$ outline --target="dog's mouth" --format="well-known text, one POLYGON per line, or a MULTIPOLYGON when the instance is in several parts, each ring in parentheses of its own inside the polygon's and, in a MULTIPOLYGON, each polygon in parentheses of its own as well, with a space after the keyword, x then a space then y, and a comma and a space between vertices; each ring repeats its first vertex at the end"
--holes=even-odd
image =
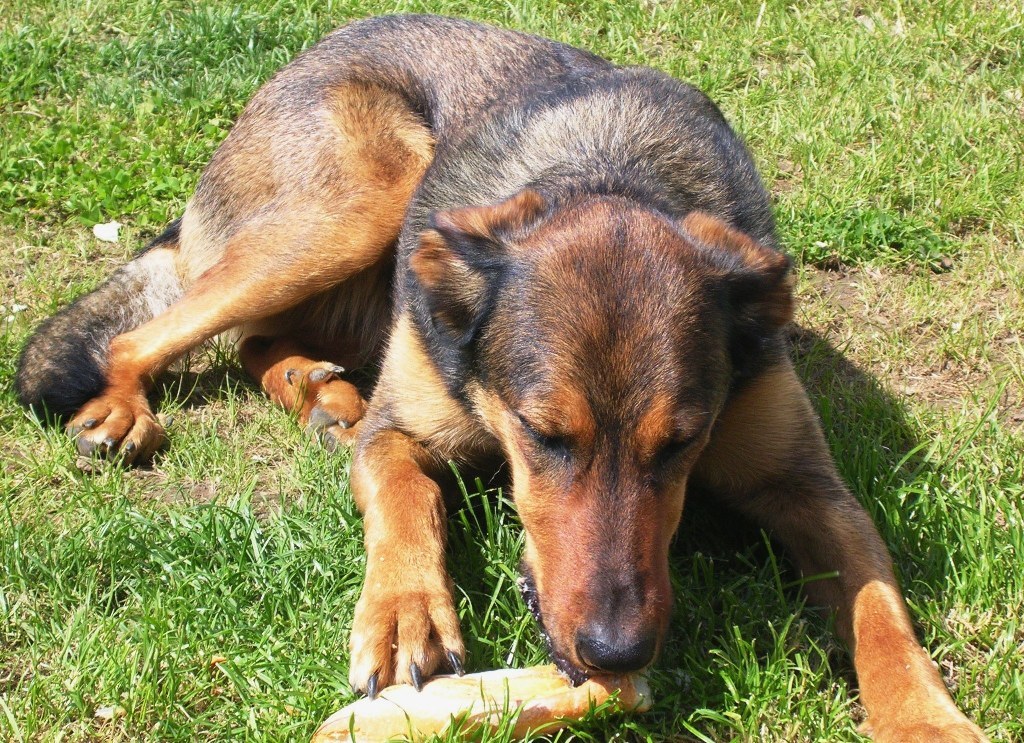
POLYGON ((540 606, 540 600, 532 572, 524 560, 520 565, 520 577, 517 583, 523 598, 528 608, 538 625, 547 647, 549 655, 557 668, 574 686, 578 686, 588 679, 589 675, 564 656, 558 652, 550 635, 545 626, 540 606))

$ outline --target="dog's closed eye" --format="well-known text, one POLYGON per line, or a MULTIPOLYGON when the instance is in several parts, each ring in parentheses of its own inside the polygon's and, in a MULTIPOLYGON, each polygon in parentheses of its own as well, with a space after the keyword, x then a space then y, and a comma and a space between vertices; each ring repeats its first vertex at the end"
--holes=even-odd
POLYGON ((664 445, 657 453, 655 457, 655 466, 659 468, 669 466, 674 463, 676 459, 694 443, 696 437, 690 437, 685 439, 673 440, 664 445))
POLYGON ((702 425, 699 429, 690 428, 677 430, 655 453, 652 459, 652 465, 655 472, 659 472, 669 470, 681 462, 687 453, 692 453, 695 447, 702 438, 705 429, 702 425))
POLYGON ((571 443, 567 436, 562 435, 546 433, 536 424, 532 424, 521 414, 517 414, 517 418, 528 437, 539 449, 559 459, 568 460, 571 455, 571 443))

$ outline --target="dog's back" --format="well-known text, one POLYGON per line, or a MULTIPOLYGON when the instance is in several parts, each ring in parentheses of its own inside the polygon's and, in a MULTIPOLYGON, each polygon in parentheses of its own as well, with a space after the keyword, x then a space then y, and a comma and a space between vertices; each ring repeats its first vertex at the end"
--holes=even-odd
MULTIPOLYGON (((355 84, 397 93, 427 128, 434 144, 434 163, 424 176, 410 228, 422 227, 423 215, 430 210, 500 201, 527 185, 543 185, 552 193, 591 192, 626 195, 678 217, 697 209, 717 214, 766 244, 777 245, 768 199, 749 154, 713 102, 697 89, 649 68, 621 68, 585 51, 539 37, 452 18, 414 15, 376 17, 344 26, 298 57, 262 88, 235 125, 241 132, 253 118, 265 129, 276 119, 290 126, 303 125, 310 107, 323 107, 333 91, 355 84)), ((201 183, 196 199, 203 199, 205 189, 201 183)))
MULTIPOLYGON (((247 231, 261 235, 287 215, 295 239, 327 250, 333 236, 305 233, 314 207, 354 213, 359 199, 366 201, 361 229, 378 232, 373 257, 394 239, 413 190, 417 191, 404 222, 404 252, 410 250, 430 211, 469 204, 495 203, 530 185, 555 202, 581 190, 636 198, 677 218, 697 208, 720 215, 768 245, 776 244, 768 201, 748 154, 709 99, 691 87, 649 69, 621 69, 587 52, 546 39, 451 18, 428 16, 386 16, 353 23, 333 33, 295 59, 257 92, 204 172, 183 218, 153 252, 126 267, 96 295, 89 295, 41 327, 22 354, 16 383, 22 402, 68 416, 103 388, 110 339, 153 318, 224 258, 226 247, 247 231), (400 181, 385 198, 367 188, 368 181, 400 181), (382 141, 360 144, 357 135, 376 137, 382 141), (146 298, 160 294, 160 305, 146 298), (308 211, 302 223, 293 218, 308 211)), ((389 262, 369 257, 360 262, 370 280, 319 287, 316 297, 280 321, 289 324, 301 317, 318 343, 345 338, 362 347, 358 363, 372 361, 386 332, 389 262)))

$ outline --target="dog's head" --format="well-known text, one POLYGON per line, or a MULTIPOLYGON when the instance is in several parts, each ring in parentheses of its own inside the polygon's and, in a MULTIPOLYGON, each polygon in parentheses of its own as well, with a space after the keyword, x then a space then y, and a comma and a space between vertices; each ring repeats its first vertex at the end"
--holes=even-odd
POLYGON ((663 640, 671 607, 667 550, 682 513, 686 481, 738 376, 749 373, 793 312, 789 260, 713 217, 695 212, 679 222, 618 198, 594 198, 552 211, 535 192, 525 191, 500 205, 436 213, 411 261, 436 341, 448 347, 449 369, 485 423, 502 444, 512 469, 514 499, 526 533, 524 587, 527 601, 545 629, 556 661, 575 680, 592 673, 635 671, 652 662, 663 640))

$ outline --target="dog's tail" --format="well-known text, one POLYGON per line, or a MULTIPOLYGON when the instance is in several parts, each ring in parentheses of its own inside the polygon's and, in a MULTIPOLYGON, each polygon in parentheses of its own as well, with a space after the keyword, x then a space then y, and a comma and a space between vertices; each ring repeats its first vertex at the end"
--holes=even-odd
POLYGON ((22 351, 16 372, 15 387, 20 402, 40 414, 64 418, 70 416, 89 400, 101 393, 105 385, 108 349, 113 338, 142 324, 163 311, 181 296, 182 291, 175 267, 175 255, 178 248, 181 219, 177 219, 132 260, 118 269, 95 290, 79 298, 39 326, 22 351))

